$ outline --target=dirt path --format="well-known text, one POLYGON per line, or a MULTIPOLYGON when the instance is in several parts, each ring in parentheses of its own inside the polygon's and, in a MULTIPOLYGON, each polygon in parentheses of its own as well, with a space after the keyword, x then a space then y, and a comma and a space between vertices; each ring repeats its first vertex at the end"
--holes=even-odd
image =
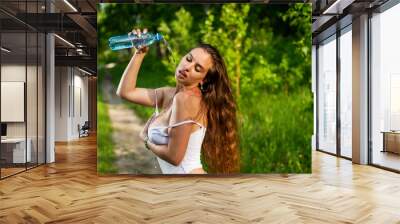
POLYGON ((118 174, 162 174, 155 156, 151 151, 147 150, 139 136, 140 131, 142 130, 144 125, 132 110, 126 107, 119 98, 115 95, 115 91, 110 81, 105 81, 103 90, 104 90, 105 99, 109 102, 108 106, 109 110, 109 114, 113 129, 113 139, 115 143, 115 152, 117 159, 118 174))

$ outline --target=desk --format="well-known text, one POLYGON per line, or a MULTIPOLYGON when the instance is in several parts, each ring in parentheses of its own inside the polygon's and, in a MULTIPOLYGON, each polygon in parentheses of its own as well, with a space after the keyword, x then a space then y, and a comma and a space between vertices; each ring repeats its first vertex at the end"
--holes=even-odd
POLYGON ((31 146, 32 142, 30 138, 27 138, 27 146, 26 155, 25 152, 25 138, 4 138, 6 139, 1 139, 2 151, 1 153, 3 158, 8 162, 13 163, 20 163, 31 162, 31 146), (10 150, 10 146, 14 146, 11 148, 10 150), (27 161, 24 160, 27 158, 27 161), (5 154, 4 156, 2 155, 5 154))
POLYGON ((383 133, 383 151, 381 152, 390 152, 400 154, 400 131, 388 131, 384 132, 380 132, 383 133))

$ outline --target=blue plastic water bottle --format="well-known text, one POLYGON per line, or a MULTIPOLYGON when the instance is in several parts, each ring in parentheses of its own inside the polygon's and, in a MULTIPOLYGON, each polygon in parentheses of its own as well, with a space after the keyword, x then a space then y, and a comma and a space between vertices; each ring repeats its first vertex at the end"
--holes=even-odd
POLYGON ((144 46, 148 46, 152 44, 157 41, 163 40, 163 36, 161 34, 157 33, 156 34, 148 33, 141 34, 140 38, 137 34, 129 33, 124 35, 116 36, 109 38, 109 47, 113 50, 118 50, 130 48, 135 47, 135 48, 139 48, 144 46))

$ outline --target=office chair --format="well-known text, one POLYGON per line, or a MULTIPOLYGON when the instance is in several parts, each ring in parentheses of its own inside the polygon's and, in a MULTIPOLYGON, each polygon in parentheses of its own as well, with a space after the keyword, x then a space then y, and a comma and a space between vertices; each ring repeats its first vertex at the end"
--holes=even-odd
POLYGON ((78 125, 79 138, 82 137, 86 137, 90 134, 88 133, 90 128, 89 121, 85 121, 84 125, 81 128, 79 124, 78 125))

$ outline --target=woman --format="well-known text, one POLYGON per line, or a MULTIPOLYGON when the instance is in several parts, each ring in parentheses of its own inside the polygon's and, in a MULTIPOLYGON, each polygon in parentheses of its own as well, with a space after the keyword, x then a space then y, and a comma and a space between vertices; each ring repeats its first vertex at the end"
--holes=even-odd
MULTIPOLYGON (((239 159, 236 118, 236 105, 232 93, 224 61, 217 50, 209 44, 201 44, 194 48, 182 58, 176 70, 175 75, 177 83, 176 87, 164 87, 155 89, 137 88, 136 81, 140 66, 148 50, 148 47, 137 49, 124 72, 117 91, 117 95, 131 102, 145 106, 155 107, 155 112, 146 125, 141 135, 146 147, 156 155, 163 173, 170 174, 202 174, 206 173, 200 160, 201 150, 209 173, 234 173, 239 172, 239 159), (158 108, 163 109, 159 114, 158 108)), ((138 29, 131 31, 139 35, 142 32, 138 29)), ((145 28, 142 33, 147 32, 145 28)))

